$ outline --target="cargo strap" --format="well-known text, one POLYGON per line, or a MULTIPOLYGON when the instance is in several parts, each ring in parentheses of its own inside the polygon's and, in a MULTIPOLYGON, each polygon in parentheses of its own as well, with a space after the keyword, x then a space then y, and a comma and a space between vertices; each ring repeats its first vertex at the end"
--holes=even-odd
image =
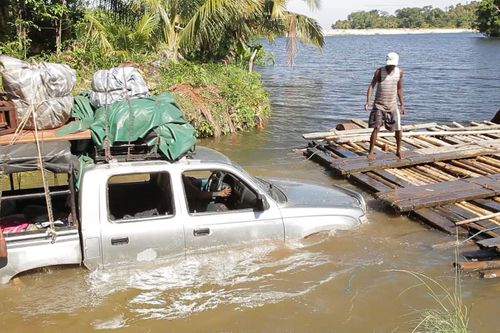
POLYGON ((47 230, 47 235, 51 238, 53 244, 56 239, 56 235, 54 223, 53 210, 49 186, 46 177, 46 171, 43 164, 42 150, 41 150, 39 137, 38 134, 38 126, 36 117, 36 113, 32 107, 33 120, 34 124, 35 140, 37 148, 38 158, 38 164, 41 174, 47 208, 47 210, 49 221, 49 226, 47 230))

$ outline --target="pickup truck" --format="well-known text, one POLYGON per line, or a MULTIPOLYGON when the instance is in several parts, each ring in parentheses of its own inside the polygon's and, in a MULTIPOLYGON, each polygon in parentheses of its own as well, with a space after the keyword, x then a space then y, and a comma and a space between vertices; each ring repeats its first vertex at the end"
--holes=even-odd
POLYGON ((322 232, 356 227, 366 220, 366 205, 362 195, 341 187, 305 183, 301 181, 257 178, 249 174, 222 154, 208 148, 198 147, 195 152, 174 162, 162 160, 118 161, 112 160, 106 163, 88 165, 82 169, 79 188, 75 190, 72 172, 68 175, 66 184, 50 187, 54 215, 53 232, 47 232, 47 213, 43 191, 11 189, 3 192, 1 221, 13 216, 36 224, 21 231, 5 233, 8 257, 0 267, 0 283, 4 284, 19 273, 42 267, 71 264, 81 264, 90 269, 126 262, 148 261, 167 256, 186 256, 211 247, 261 239, 278 240, 288 242, 322 232), (205 192, 203 199, 190 197, 186 187, 187 180, 194 181, 200 192, 205 192), (219 195, 224 188, 230 188, 230 195, 219 195))

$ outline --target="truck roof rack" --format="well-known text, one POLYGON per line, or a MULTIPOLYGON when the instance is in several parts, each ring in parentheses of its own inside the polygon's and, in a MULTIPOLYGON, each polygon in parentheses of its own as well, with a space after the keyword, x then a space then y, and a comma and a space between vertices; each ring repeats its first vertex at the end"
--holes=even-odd
MULTIPOLYGON (((110 156, 114 159, 121 162, 155 160, 166 159, 153 147, 149 146, 145 143, 116 143, 109 148, 110 156)), ((108 159, 105 153, 105 149, 100 149, 96 147, 94 149, 94 159, 95 163, 107 163, 108 159)))

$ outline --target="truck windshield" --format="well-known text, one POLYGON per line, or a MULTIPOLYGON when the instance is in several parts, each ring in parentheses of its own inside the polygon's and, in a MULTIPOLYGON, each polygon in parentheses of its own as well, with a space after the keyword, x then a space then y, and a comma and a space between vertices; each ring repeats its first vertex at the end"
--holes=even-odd
POLYGON ((284 203, 288 201, 285 193, 278 187, 272 183, 268 181, 258 177, 256 177, 250 174, 245 170, 241 166, 234 162, 231 164, 254 181, 252 182, 255 184, 262 190, 268 194, 276 201, 279 203, 284 203))

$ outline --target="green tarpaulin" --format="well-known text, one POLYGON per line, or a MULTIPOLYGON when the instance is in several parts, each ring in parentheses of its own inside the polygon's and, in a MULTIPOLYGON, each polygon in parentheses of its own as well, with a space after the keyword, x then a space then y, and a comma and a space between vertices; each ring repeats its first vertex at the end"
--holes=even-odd
POLYGON ((121 142, 134 142, 138 140, 146 140, 147 144, 155 147, 169 160, 175 160, 184 154, 196 144, 195 129, 186 120, 172 94, 168 93, 163 93, 157 96, 123 100, 97 109, 92 116, 89 100, 84 97, 76 99, 73 115, 78 121, 67 125, 59 131, 59 135, 66 134, 87 128, 91 129, 93 141, 98 148, 104 148, 107 126, 109 135, 109 141, 111 145, 121 142))

